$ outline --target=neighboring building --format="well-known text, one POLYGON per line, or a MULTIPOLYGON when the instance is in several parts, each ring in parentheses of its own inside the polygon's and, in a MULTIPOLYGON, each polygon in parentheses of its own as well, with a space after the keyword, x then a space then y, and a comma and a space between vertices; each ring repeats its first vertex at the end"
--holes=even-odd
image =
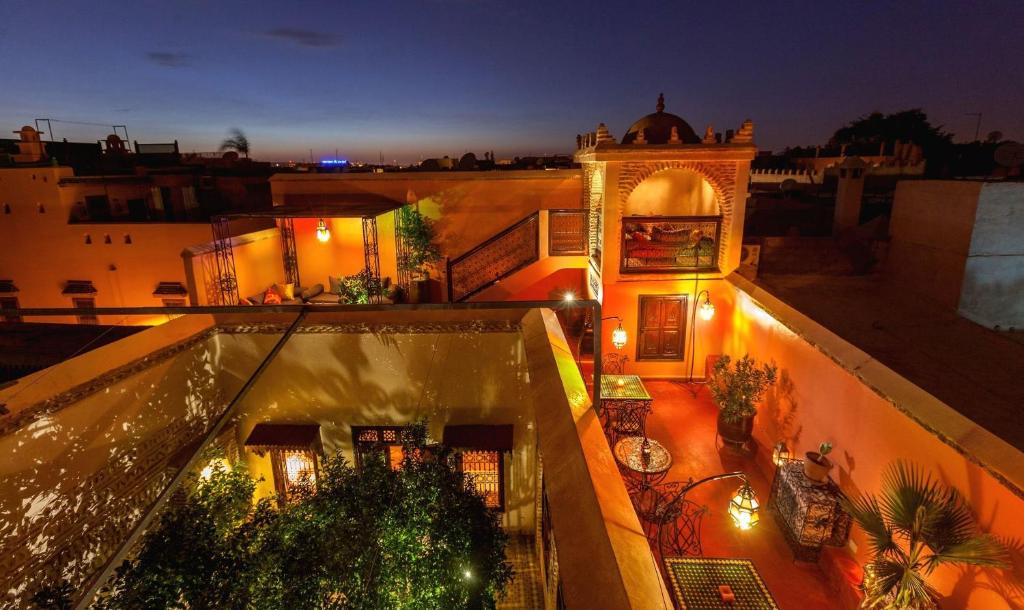
MULTIPOLYGON (((107 139, 105 151, 98 145, 83 145, 90 154, 78 152, 69 159, 75 166, 58 165, 48 150, 67 157, 68 144, 40 142, 38 132, 27 126, 21 129, 13 166, 0 167, 0 236, 5 246, 0 258, 0 282, 8 288, 0 294, 5 308, 15 305, 26 308, 184 305, 187 301, 186 278, 180 254, 188 246, 210 240, 210 216, 230 211, 269 208, 268 166, 243 162, 204 164, 195 159, 181 159, 175 145, 136 144, 136 148, 151 152, 129 153, 116 135, 107 139), (114 173, 89 174, 90 170, 114 173)), ((158 323, 160 319, 124 319, 84 316, 59 321, 86 323, 158 323)), ((262 226, 258 221, 239 224, 242 232, 262 226)))
POLYGON ((899 183, 894 200, 885 272, 894 282, 908 287, 966 318, 986 327, 1007 330, 1024 329, 1024 182, 942 181, 912 181, 899 183))

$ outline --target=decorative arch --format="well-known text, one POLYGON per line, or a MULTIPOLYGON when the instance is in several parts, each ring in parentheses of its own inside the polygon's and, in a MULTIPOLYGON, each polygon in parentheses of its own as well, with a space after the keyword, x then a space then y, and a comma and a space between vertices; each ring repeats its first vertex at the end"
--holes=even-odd
POLYGON ((719 243, 719 260, 725 260, 734 213, 734 201, 736 166, 734 162, 667 161, 655 162, 625 162, 620 167, 618 185, 618 220, 622 219, 628 198, 640 183, 657 173, 667 170, 677 169, 693 171, 706 180, 711 186, 722 214, 722 237, 719 243))

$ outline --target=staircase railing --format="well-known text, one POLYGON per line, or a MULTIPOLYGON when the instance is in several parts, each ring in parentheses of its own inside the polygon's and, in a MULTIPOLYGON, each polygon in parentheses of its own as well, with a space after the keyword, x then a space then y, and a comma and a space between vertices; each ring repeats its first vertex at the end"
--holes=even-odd
POLYGON ((538 211, 530 215, 489 238, 464 254, 447 262, 447 274, 449 299, 454 302, 462 301, 491 286, 508 276, 538 260, 540 256, 540 215, 538 211))

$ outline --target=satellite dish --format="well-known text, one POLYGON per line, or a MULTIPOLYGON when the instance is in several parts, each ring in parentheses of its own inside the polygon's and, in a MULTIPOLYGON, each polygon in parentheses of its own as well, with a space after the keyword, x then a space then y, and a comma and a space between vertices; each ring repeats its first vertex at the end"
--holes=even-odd
POLYGON ((996 163, 1004 167, 1010 168, 1017 167, 1024 165, 1024 145, 1016 142, 1007 142, 998 146, 994 152, 994 159, 996 163))
POLYGON ((779 187, 781 191, 786 192, 792 192, 798 189, 798 184, 796 180, 791 178, 787 178, 781 182, 779 187))

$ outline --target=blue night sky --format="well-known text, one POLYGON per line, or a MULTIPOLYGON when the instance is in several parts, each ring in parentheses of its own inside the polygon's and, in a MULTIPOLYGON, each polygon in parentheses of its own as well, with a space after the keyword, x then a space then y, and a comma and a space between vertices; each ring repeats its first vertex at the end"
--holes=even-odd
MULTIPOLYGON (((255 157, 267 160, 330 156, 336 148, 351 159, 408 161, 426 157, 495 150, 498 157, 572 151, 575 136, 605 122, 618 138, 634 119, 653 111, 657 94, 664 90, 668 110, 688 120, 699 134, 709 122, 720 132, 752 117, 761 149, 824 142, 841 124, 875 109, 888 112, 919 106, 959 139, 973 138, 976 118, 966 113, 983 112, 982 134, 999 129, 1009 138, 1024 139, 1024 79, 1019 28, 1024 24, 1024 2, 749 3, 689 2, 511 2, 455 0, 408 2, 237 2, 224 0, 46 1, 0 0, 0 126, 7 132, 40 117, 128 126, 129 138, 145 142, 179 140, 183 151, 213 151, 230 127, 239 126, 249 135, 255 157)), ((56 137, 87 141, 103 138, 109 128, 54 122, 56 137)))

